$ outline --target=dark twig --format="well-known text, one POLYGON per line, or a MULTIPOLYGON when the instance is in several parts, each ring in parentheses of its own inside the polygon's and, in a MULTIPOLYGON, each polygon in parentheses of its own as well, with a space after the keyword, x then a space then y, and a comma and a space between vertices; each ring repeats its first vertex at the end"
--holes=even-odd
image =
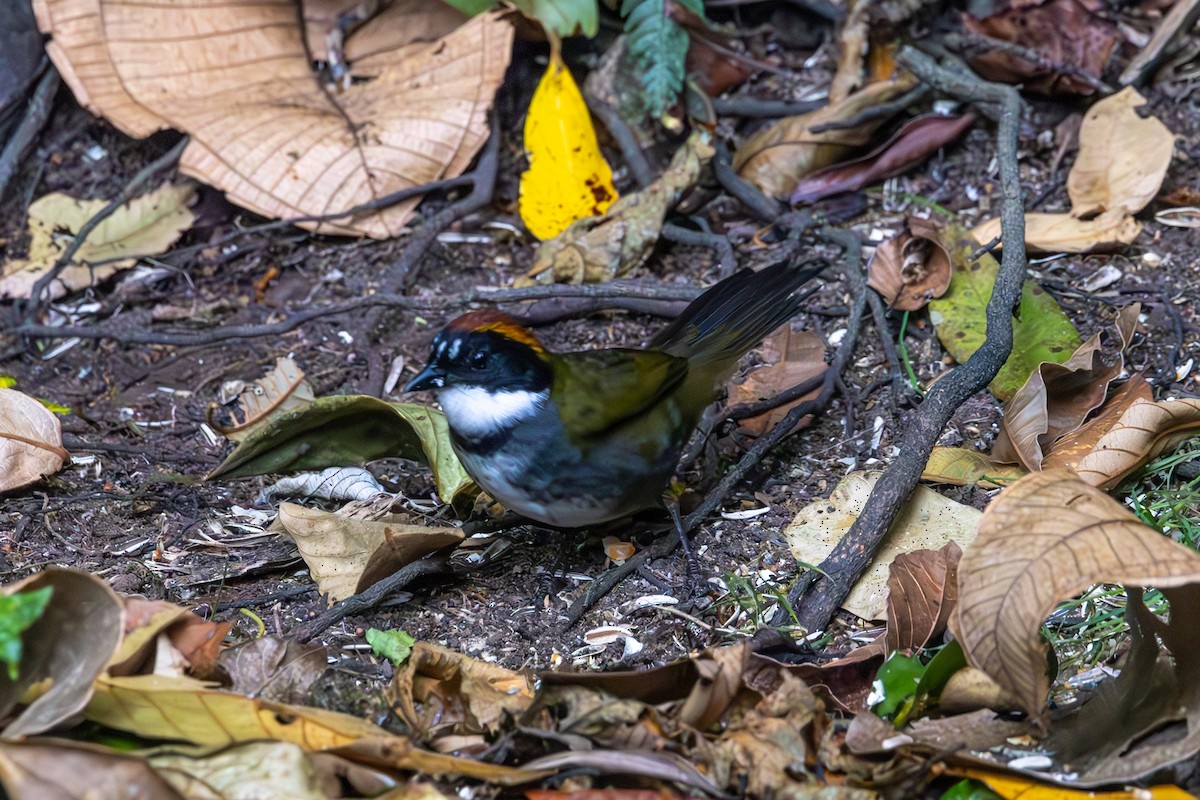
POLYGON ((89 219, 80 229, 49 271, 34 284, 24 314, 24 321, 30 322, 43 305, 47 288, 69 264, 92 232, 106 219, 140 192, 143 187, 161 173, 175 166, 189 139, 185 136, 170 150, 138 172, 123 189, 119 195, 89 219))
POLYGON ((337 602, 326 611, 313 619, 298 626, 292 632, 292 636, 300 642, 307 642, 318 637, 328 629, 350 616, 376 608, 390 595, 407 586, 420 577, 448 572, 449 557, 445 550, 422 558, 405 566, 363 591, 337 602))
POLYGON ((915 487, 934 444, 956 409, 969 397, 987 386, 1012 350, 1012 309, 1019 296, 1026 268, 1022 195, 1017 164, 1018 134, 1022 100, 1014 87, 982 81, 960 64, 953 68, 940 66, 933 59, 907 45, 900 50, 896 60, 938 90, 978 104, 1000 107, 997 152, 1004 203, 1001 218, 1005 247, 1001 265, 987 309, 987 335, 984 343, 968 360, 934 384, 906 429, 900 454, 878 482, 853 526, 819 567, 828 579, 811 572, 788 594, 800 622, 808 630, 823 630, 854 584, 869 565, 898 511, 915 487))
POLYGON ((833 121, 812 127, 810 131, 814 134, 837 130, 845 130, 855 128, 867 122, 880 119, 887 119, 904 110, 913 104, 921 100, 929 91, 929 87, 924 84, 919 84, 915 87, 890 101, 869 106, 857 114, 847 119, 833 121))
MULTIPOLYGON (((190 255, 203 250, 220 247, 248 236, 269 233, 309 223, 335 222, 340 219, 388 207, 408 199, 433 192, 471 185, 474 180, 469 176, 460 176, 406 188, 339 212, 321 215, 311 215, 278 220, 242 228, 213 240, 173 250, 158 259, 169 264, 176 263, 180 257, 190 255)), ((106 262, 95 262, 99 265, 106 262)))
POLYGON ((886 313, 882 298, 872 289, 867 296, 881 345, 889 365, 891 389, 893 403, 898 407, 907 396, 907 384, 904 378, 903 369, 892 332, 887 320, 886 313))
POLYGON ((823 386, 827 379, 827 369, 821 373, 788 388, 769 398, 760 401, 741 403, 728 408, 718 425, 725 420, 738 420, 756 417, 800 398, 823 386))
POLYGON ((25 155, 50 116, 54 98, 60 83, 58 72, 46 62, 40 67, 45 70, 29 102, 26 113, 21 123, 12 133, 0 156, 0 200, 3 199, 9 183, 24 159, 25 155))
MULTIPOLYGON (((701 504, 682 520, 682 532, 689 535, 723 500, 728 493, 761 461, 764 456, 790 433, 801 419, 826 407, 834 391, 835 378, 847 365, 855 347, 856 338, 865 307, 865 282, 860 274, 861 244, 856 235, 839 231, 822 231, 823 236, 840 244, 846 249, 845 272, 850 280, 855 297, 848 322, 848 332, 841 342, 830 367, 823 375, 820 395, 812 400, 800 403, 793 407, 783 419, 762 436, 705 496, 701 504)), ((679 543, 678 531, 671 530, 652 545, 628 560, 622 565, 609 570, 595 579, 566 612, 566 627, 573 625, 597 602, 629 574, 640 569, 650 561, 670 554, 679 543)))
POLYGON ((463 308, 472 303, 501 304, 552 298, 582 298, 594 303, 593 310, 599 310, 604 300, 611 300, 614 308, 628 307, 635 299, 657 304, 688 302, 698 296, 702 290, 698 287, 682 286, 661 286, 632 281, 615 281, 604 284, 561 284, 503 289, 479 287, 457 295, 420 297, 382 293, 354 298, 343 302, 294 312, 278 323, 221 326, 204 332, 156 331, 136 328, 113 321, 91 325, 53 326, 25 322, 7 331, 12 334, 49 339, 78 338, 115 340, 127 343, 194 347, 207 346, 234 339, 248 339, 285 334, 314 319, 350 313, 371 307, 429 310, 463 308))
POLYGON ((585 97, 589 110, 598 118, 615 141, 621 152, 623 160, 635 182, 643 189, 650 185, 655 179, 655 171, 650 164, 638 143, 630 127, 624 120, 617 109, 603 100, 585 91, 585 97))
POLYGON ((804 114, 821 108, 827 105, 827 100, 799 101, 786 101, 770 100, 747 97, 734 97, 732 98, 713 98, 712 103, 714 110, 718 115, 748 118, 779 118, 804 114))
POLYGON ((712 162, 715 177, 720 184, 732 195, 746 206, 748 210, 764 221, 774 222, 782 216, 785 210, 782 205, 767 197, 755 187, 737 175, 732 166, 730 154, 724 143, 717 138, 715 145, 716 152, 712 162))
POLYGON ((1068 75, 1086 84, 1091 88, 1105 95, 1112 94, 1115 90, 1100 79, 1070 64, 1052 61, 1039 52, 1018 43, 998 39, 981 34, 963 31, 944 35, 943 41, 947 46, 966 52, 974 52, 999 51, 1028 62, 1042 69, 1068 75))
POLYGON ((735 271, 737 266, 734 251, 726 235, 691 230, 671 223, 665 223, 662 228, 662 237, 667 240, 679 244, 708 247, 715 249, 720 267, 720 275, 723 279, 735 271))

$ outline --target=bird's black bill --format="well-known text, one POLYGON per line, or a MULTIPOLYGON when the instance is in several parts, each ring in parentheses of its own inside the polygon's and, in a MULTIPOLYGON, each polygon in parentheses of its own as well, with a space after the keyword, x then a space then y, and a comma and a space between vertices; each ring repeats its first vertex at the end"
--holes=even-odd
POLYGON ((404 391, 408 392, 425 390, 438 389, 444 386, 445 378, 444 373, 433 364, 428 365, 416 376, 407 384, 404 391))

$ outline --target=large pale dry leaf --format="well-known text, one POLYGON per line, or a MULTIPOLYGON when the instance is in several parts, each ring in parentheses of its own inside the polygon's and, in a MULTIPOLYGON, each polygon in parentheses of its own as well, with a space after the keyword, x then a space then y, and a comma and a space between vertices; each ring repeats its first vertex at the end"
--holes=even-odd
POLYGON ((1016 480, 1027 472, 1023 468, 995 461, 988 454, 962 447, 934 447, 920 479, 938 483, 943 483, 955 485, 978 485, 983 488, 999 488, 1016 480))
POLYGON ((105 582, 90 573, 72 569, 50 568, 19 582, 5 587, 5 593, 50 588, 54 591, 41 618, 23 633, 23 650, 18 680, 13 683, 5 670, 0 670, 0 713, 8 712, 27 690, 40 684, 44 690, 7 725, 2 734, 7 738, 17 738, 45 731, 75 714, 87 704, 92 694, 93 681, 104 669, 117 647, 122 631, 123 606, 119 598, 105 582))
POLYGON ((542 243, 536 252, 534 262, 525 277, 529 279, 541 276, 540 280, 573 283, 607 281, 623 275, 641 265, 648 257, 658 241, 664 219, 674 207, 683 193, 692 187, 715 152, 708 131, 696 130, 675 154, 668 168, 647 189, 624 196, 610 205, 603 214, 578 220, 552 239, 542 243))
MULTIPOLYGON (((184 796, 180 794, 142 758, 106 747, 79 742, 54 739, 32 739, 24 742, 0 741, 0 782, 9 800, 89 800, 93 798, 136 798, 140 800, 184 800, 184 796)), ((188 795, 189 798, 211 797, 211 795, 188 795)))
MULTIPOLYGON (((868 570, 843 603, 845 609, 864 619, 884 619, 889 566, 900 553, 920 549, 938 550, 951 541, 966 549, 974 538, 980 511, 948 499, 926 487, 919 486, 893 523, 890 534, 868 570)), ((824 559, 855 522, 880 474, 856 472, 844 477, 827 499, 820 499, 801 510, 784 533, 793 555, 801 562, 816 565, 824 559)))
POLYGON ((518 716, 534 702, 533 680, 529 675, 506 669, 436 645, 418 641, 409 658, 395 674, 387 692, 389 700, 398 714, 423 741, 450 732, 460 735, 487 733, 494 734, 508 715, 518 716))
POLYGON ((1099 439, 1117 425, 1124 414, 1133 404, 1140 401, 1153 402, 1153 391, 1141 372, 1132 376, 1110 396, 1096 413, 1081 426, 1065 435, 1052 445, 1042 462, 1042 469, 1065 468, 1075 471, 1080 460, 1093 450, 1099 439))
MULTIPOLYGON (((512 27, 492 13, 478 15, 442 39, 375 52, 350 66, 351 84, 340 91, 324 85, 311 68, 301 17, 293 0, 233 3, 200 0, 163 4, 127 3, 114 0, 36 0, 35 9, 40 29, 51 36, 46 50, 81 104, 136 138, 170 127, 188 133, 192 139, 181 157, 181 171, 224 190, 233 201, 270 217, 289 218, 337 213, 413 186, 461 174, 487 136, 486 113, 511 57, 512 27)), ((420 198, 330 223, 302 223, 311 230, 382 238, 397 235, 420 198)), ((390 25, 383 15, 367 25, 390 25)))
POLYGON ((918 550, 898 555, 891 565, 888 581, 886 648, 888 652, 899 650, 918 650, 944 633, 948 621, 958 599, 957 571, 963 550, 952 540, 940 550, 918 550))
POLYGON ((1129 215, 1139 213, 1157 195, 1172 160, 1175 137, 1163 123, 1153 116, 1141 117, 1136 110, 1147 102, 1133 87, 1127 87, 1120 92, 1098 102, 1090 108, 1084 117, 1079 136, 1079 153, 1068 177, 1068 193, 1071 199, 1073 216, 1086 217, 1111 211, 1122 211, 1129 215))
POLYGON ((784 199, 790 197, 800 178, 832 163, 869 142, 873 134, 887 121, 887 117, 877 117, 852 128, 827 130, 814 134, 813 128, 854 118, 864 111, 896 97, 915 86, 916 80, 911 74, 905 73, 891 80, 873 83, 843 100, 806 114, 782 119, 752 136, 739 147, 733 157, 733 166, 741 176, 769 196, 784 199))
POLYGON ((1124 412, 1117 423, 1095 443, 1091 451, 1080 459, 1074 470, 1081 479, 1094 486, 1107 490, 1113 488, 1134 471, 1157 456, 1200 432, 1200 399, 1192 398, 1153 402, 1142 400, 1133 402, 1124 412))
MULTIPOLYGON (((729 403, 751 403, 770 398, 787 389, 824 373, 827 368, 824 357, 826 350, 823 339, 814 331, 793 332, 789 326, 784 326, 763 342, 759 349, 766 363, 750 372, 741 383, 729 385, 729 403)), ((815 396, 820 392, 819 387, 809 394, 757 416, 741 420, 738 428, 759 437, 783 419, 792 407, 815 396)), ((806 425, 806 420, 799 420, 796 428, 806 425)))
MULTIPOLYGON (((91 286, 134 264, 137 257, 155 255, 166 251, 193 223, 194 215, 188 207, 195 196, 195 183, 185 182, 164 185, 121 206, 94 229, 66 267, 45 289, 51 298, 58 298, 70 292, 91 286)), ((30 206, 28 223, 31 239, 27 258, 5 263, 0 280, 0 297, 20 298, 28 297, 35 283, 53 267, 71 242, 62 232, 74 234, 109 202, 104 199, 80 200, 59 192, 40 197, 30 206)))
POLYGON ((69 460, 70 455, 62 446, 61 426, 56 415, 36 400, 14 389, 0 388, 0 493, 19 488, 56 472, 69 460))
MULTIPOLYGON (((1083 253, 1112 251, 1132 243, 1142 230, 1142 225, 1122 210, 1105 212, 1093 219, 1083 220, 1069 214, 1047 213, 1026 213, 1025 218, 1026 227, 1025 238, 1027 247, 1033 251, 1049 253, 1083 253)), ((985 243, 1001 238, 1000 221, 996 218, 977 225, 970 232, 979 241, 985 243)))
POLYGON ((967 549, 959 567, 960 602, 951 626, 970 663, 991 675, 1003 688, 1015 694, 1029 715, 1042 716, 1048 690, 1047 655, 1040 632, 1043 621, 1056 604, 1097 583, 1116 583, 1131 586, 1175 587, 1200 581, 1200 555, 1145 526, 1115 500, 1065 470, 1049 470, 1028 475, 1001 492, 984 513, 975 544, 967 549))
POLYGON ((868 285, 880 294, 890 307, 905 311, 914 311, 922 308, 933 298, 943 296, 950 284, 953 272, 949 253, 938 229, 931 221, 910 217, 903 231, 879 245, 869 265, 868 285))
POLYGON ((343 599, 361 591, 405 565, 463 540, 464 534, 459 528, 434 528, 401 522, 386 518, 374 520, 358 518, 284 502, 279 508, 278 521, 295 542, 321 592, 328 595, 331 602, 343 599))

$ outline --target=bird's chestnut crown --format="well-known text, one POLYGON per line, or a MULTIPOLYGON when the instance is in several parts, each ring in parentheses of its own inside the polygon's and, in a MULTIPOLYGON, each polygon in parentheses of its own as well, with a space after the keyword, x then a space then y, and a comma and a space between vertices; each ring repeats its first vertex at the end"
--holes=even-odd
POLYGON ((493 391, 541 391, 550 385, 551 377, 544 350, 534 336, 511 317, 497 312, 471 312, 451 322, 433 339, 428 365, 406 386, 406 391, 443 388, 451 385, 480 386, 493 391))

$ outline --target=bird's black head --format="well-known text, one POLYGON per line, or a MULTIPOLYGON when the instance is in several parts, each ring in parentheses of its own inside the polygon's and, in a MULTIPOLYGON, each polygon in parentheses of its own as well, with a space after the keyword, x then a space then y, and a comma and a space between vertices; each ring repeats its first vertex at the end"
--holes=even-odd
POLYGON ((498 312, 479 311, 466 314, 449 323, 433 340, 428 365, 406 385, 406 391, 440 389, 454 385, 483 387, 491 391, 520 391, 541 392, 550 386, 552 378, 545 351, 532 333, 509 316, 498 312))

